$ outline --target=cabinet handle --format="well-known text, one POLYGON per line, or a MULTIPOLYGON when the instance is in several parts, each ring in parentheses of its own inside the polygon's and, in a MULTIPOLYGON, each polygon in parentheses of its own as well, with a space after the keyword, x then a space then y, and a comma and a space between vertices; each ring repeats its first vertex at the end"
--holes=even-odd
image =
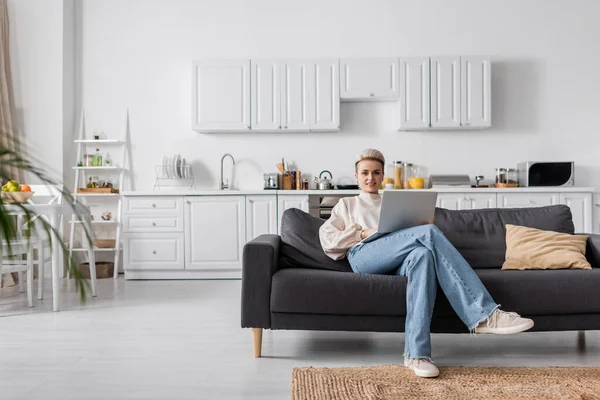
POLYGON ((251 126, 249 125, 245 126, 248 128, 246 129, 251 129, 251 126))
POLYGON ((279 127, 278 125, 278 129, 282 129, 282 128, 281 124, 279 127))
POLYGON ((156 204, 155 203, 151 203, 151 205, 154 209, 156 206, 156 204))
POLYGON ((371 97, 374 97, 374 93, 369 93, 370 98, 371 97))
POLYGON ((535 204, 537 203, 533 200, 529 200, 529 204, 535 204))
POLYGON ((156 224, 153 220, 152 225, 152 226, 156 226, 156 224))
POLYGON ((286 125, 285 124, 284 129, 287 129, 289 127, 286 125))
POLYGON ((152 254, 157 254, 156 250, 152 250, 152 254))

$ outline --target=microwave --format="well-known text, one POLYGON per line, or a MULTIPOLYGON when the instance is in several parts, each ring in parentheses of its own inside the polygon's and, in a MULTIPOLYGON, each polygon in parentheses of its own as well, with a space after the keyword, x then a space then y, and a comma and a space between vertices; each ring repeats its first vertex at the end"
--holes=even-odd
POLYGON ((574 186, 575 177, 574 176, 575 171, 574 162, 536 162, 530 161, 517 164, 519 186, 526 187, 551 186, 574 186))

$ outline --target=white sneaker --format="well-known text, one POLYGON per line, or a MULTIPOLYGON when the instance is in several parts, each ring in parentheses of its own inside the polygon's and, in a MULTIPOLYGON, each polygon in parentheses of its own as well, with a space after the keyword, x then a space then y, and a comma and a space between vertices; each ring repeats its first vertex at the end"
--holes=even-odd
POLYGON ((514 312, 508 312, 497 309, 485 321, 482 321, 475 329, 475 333, 511 334, 522 332, 531 329, 534 325, 533 319, 523 318, 518 314, 514 312))
POLYGON ((410 368, 415 372, 416 376, 428 378, 433 378, 439 376, 439 371, 433 362, 425 359, 421 359, 411 358, 404 357, 404 366, 410 368))

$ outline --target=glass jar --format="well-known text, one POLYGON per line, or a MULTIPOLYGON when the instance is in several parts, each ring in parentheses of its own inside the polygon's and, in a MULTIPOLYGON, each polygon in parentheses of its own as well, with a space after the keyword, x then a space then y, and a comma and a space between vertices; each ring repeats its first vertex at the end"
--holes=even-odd
POLYGON ((403 185, 403 165, 402 161, 395 161, 393 162, 394 172, 394 189, 402 189, 403 185))
POLYGON ((518 184, 518 176, 517 169, 512 168, 508 168, 506 174, 506 179, 508 184, 514 184, 514 185, 518 184))
POLYGON ((498 184, 506 184, 507 182, 507 169, 505 168, 496 168, 496 177, 495 182, 498 184))
POLYGON ((410 189, 410 180, 414 175, 414 165, 411 163, 406 162, 402 163, 402 175, 403 173, 402 182, 402 188, 405 189, 410 189))
POLYGON ((93 166, 93 159, 94 155, 92 154, 85 154, 84 157, 84 166, 88 167, 93 166))
POLYGON ((409 185, 411 189, 423 189, 425 185, 425 168, 420 166, 414 165, 412 171, 413 176, 409 179, 409 185))

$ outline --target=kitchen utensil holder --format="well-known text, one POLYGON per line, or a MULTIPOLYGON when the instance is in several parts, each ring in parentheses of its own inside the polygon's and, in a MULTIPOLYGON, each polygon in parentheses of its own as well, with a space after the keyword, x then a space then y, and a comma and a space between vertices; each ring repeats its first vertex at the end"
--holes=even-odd
POLYGON ((160 191, 161 188, 172 188, 176 187, 181 188, 189 188, 195 191, 195 178, 193 172, 192 166, 188 164, 182 167, 182 175, 185 177, 175 177, 171 175, 176 172, 172 171, 172 166, 159 165, 155 166, 155 170, 156 178, 154 186, 154 191, 160 191))

